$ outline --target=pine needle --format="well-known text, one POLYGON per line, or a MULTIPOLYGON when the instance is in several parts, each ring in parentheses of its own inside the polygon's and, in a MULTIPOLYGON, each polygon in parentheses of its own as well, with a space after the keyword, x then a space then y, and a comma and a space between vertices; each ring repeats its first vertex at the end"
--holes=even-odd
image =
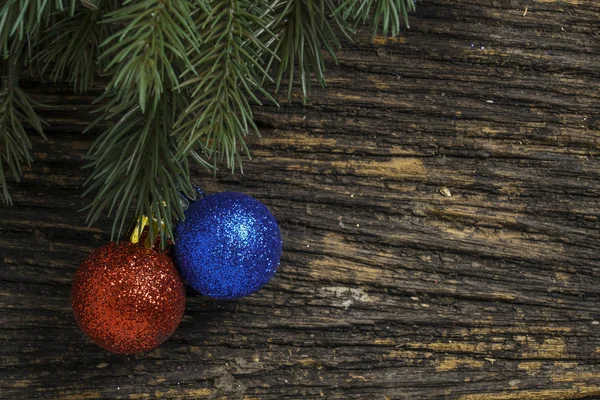
MULTIPOLYGON (((135 215, 158 216, 166 223, 151 228, 150 237, 161 236, 163 245, 167 243, 166 238, 172 238, 172 223, 183 217, 183 209, 180 200, 181 192, 192 199, 195 192, 189 180, 189 168, 187 160, 178 161, 175 156, 176 145, 170 133, 177 112, 184 107, 174 92, 167 92, 154 107, 144 112, 133 98, 130 103, 123 103, 113 107, 110 101, 103 108, 103 114, 97 122, 111 121, 113 125, 101 134, 90 151, 88 157, 91 162, 85 167, 93 170, 86 183, 87 189, 84 195, 95 193, 95 199, 84 209, 88 211, 88 223, 93 224, 105 211, 113 219, 112 238, 119 239, 135 204, 135 215), (116 121, 112 121, 111 113, 117 113, 121 116, 116 121)), ((115 93, 104 96, 115 98, 115 93)))
MULTIPOLYGON (((97 58, 99 54, 99 46, 109 35, 108 26, 96 23, 112 3, 108 1, 101 1, 94 5, 95 9, 91 10, 83 5, 78 5, 73 15, 59 13, 55 16, 54 22, 42 33, 40 42, 37 46, 38 50, 32 60, 41 64, 41 73, 50 72, 56 82, 68 79, 69 83, 74 86, 76 92, 84 92, 92 86, 96 72, 97 58)), ((101 62, 99 68, 104 67, 101 62)))
POLYGON ((192 56, 192 66, 183 72, 186 79, 180 87, 190 92, 191 102, 177 120, 175 136, 178 144, 177 159, 186 159, 199 148, 205 153, 207 163, 212 159, 225 160, 229 168, 234 169, 237 164, 241 167, 239 153, 249 153, 244 138, 251 131, 258 133, 258 129, 253 120, 251 102, 261 105, 261 101, 254 93, 260 93, 271 102, 277 103, 262 86, 262 82, 269 77, 263 62, 266 55, 275 56, 267 46, 273 35, 269 29, 268 4, 252 0, 213 0, 208 3, 211 11, 198 13, 195 23, 200 37, 204 39, 198 49, 189 48, 189 52, 192 56))
POLYGON ((409 29, 408 13, 415 11, 415 4, 414 0, 345 0, 337 8, 332 15, 339 16, 345 20, 359 22, 365 24, 370 24, 372 33, 374 39, 381 26, 382 35, 387 36, 397 36, 400 32, 403 24, 409 29))
POLYGON ((107 74, 112 77, 106 89, 115 93, 118 100, 126 103, 135 96, 143 113, 149 107, 155 107, 165 92, 179 85, 179 75, 184 67, 194 70, 188 55, 188 47, 196 48, 201 39, 196 32, 193 18, 194 3, 189 0, 144 0, 140 1, 126 0, 122 6, 104 16, 101 22, 119 28, 100 45, 102 53, 99 57, 99 61, 106 63, 107 74))
POLYGON ((22 41, 28 38, 30 39, 38 33, 42 23, 48 20, 50 16, 57 12, 62 11, 68 12, 72 15, 78 0, 4 0, 0 6, 0 49, 4 58, 8 58, 10 51, 11 44, 15 41, 22 41))
POLYGON ((311 90, 312 73, 322 87, 326 87, 325 69, 325 62, 322 50, 326 51, 337 64, 336 51, 340 49, 340 43, 334 27, 337 27, 339 32, 350 40, 350 29, 344 20, 333 14, 335 6, 332 0, 281 0, 275 5, 274 12, 277 18, 273 28, 278 40, 273 42, 275 57, 270 57, 269 66, 278 64, 276 83, 276 92, 278 92, 287 71, 288 84, 287 93, 288 102, 292 99, 294 80, 299 80, 303 102, 305 102, 311 90))
POLYGON ((8 189, 8 184, 6 178, 6 173, 10 172, 16 181, 20 180, 23 165, 30 165, 32 158, 30 153, 31 145, 24 123, 35 130, 44 138, 43 125, 44 123, 35 112, 32 106, 32 99, 17 86, 10 86, 0 92, 0 185, 2 201, 6 204, 13 204, 8 189))

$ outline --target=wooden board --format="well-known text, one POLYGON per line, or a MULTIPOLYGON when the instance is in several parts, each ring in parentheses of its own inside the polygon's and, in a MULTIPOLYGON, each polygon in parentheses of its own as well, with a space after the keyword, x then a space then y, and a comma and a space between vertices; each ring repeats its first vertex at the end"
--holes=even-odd
POLYGON ((253 195, 268 205, 279 220, 284 237, 282 265, 272 282, 257 294, 236 302, 215 301, 190 294, 183 323, 169 341, 155 351, 135 356, 111 355, 92 344, 76 327, 69 305, 70 280, 86 253, 108 241, 111 223, 105 220, 87 229, 84 213, 76 212, 89 200, 80 198, 85 177, 83 156, 95 136, 80 132, 90 120, 90 102, 102 89, 76 96, 64 85, 29 83, 36 98, 57 107, 41 112, 50 124, 47 143, 33 137, 35 163, 26 170, 23 182, 11 184, 15 207, 0 209, 0 398, 5 399, 333 399, 555 399, 600 398, 600 66, 600 2, 591 0, 539 1, 428 0, 419 2, 410 29, 394 40, 376 37, 373 45, 363 30, 355 43, 345 43, 338 65, 328 64, 329 89, 315 91, 307 107, 298 102, 255 109, 263 138, 250 140, 254 159, 245 162, 244 174, 194 172, 196 182, 207 191, 235 190, 253 195))

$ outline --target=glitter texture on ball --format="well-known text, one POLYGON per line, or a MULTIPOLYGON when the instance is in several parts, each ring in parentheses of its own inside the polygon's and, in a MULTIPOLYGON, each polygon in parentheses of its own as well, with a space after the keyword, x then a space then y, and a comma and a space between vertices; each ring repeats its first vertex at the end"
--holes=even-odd
POLYGON ((178 224, 175 236, 174 259, 184 279, 199 293, 218 299, 235 299, 254 293, 265 285, 273 276, 278 266, 282 249, 282 242, 279 226, 267 207, 252 197, 238 192, 223 192, 205 196, 191 204, 185 212, 185 219, 178 224))
POLYGON ((185 307, 185 288, 170 258, 162 252, 146 249, 141 245, 128 242, 111 243, 94 250, 83 262, 77 271, 73 283, 71 294, 71 300, 74 316, 82 331, 101 347, 114 353, 129 354, 147 351, 157 347, 173 333, 181 321, 185 307))

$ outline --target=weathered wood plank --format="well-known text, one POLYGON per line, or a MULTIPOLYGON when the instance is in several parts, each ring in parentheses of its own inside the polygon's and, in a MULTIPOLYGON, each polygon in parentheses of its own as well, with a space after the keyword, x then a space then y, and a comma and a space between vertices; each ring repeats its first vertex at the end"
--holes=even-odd
POLYGON ((101 89, 77 96, 63 85, 29 83, 36 98, 57 108, 41 111, 50 124, 48 143, 33 138, 35 163, 13 187, 14 208, 0 208, 0 398, 37 398, 88 399, 98 398, 279 399, 303 398, 360 399, 543 399, 600 398, 600 248, 600 3, 591 0, 527 1, 426 0, 419 3, 409 31, 394 39, 376 37, 374 45, 363 31, 355 43, 346 43, 338 64, 328 63, 329 89, 315 91, 308 106, 295 103, 255 109, 264 137, 250 139, 253 158, 245 163, 243 175, 219 171, 214 179, 201 169, 193 173, 207 191, 240 190, 263 200, 279 219, 285 239, 282 266, 272 282, 258 294, 237 302, 218 302, 190 294, 184 321, 169 341, 151 353, 134 356, 112 356, 88 342, 78 330, 70 313, 69 294, 73 272, 89 251, 109 240, 109 220, 86 228, 84 214, 75 212, 87 201, 79 197, 86 175, 83 156, 95 136, 79 133, 90 120, 90 102, 101 89))

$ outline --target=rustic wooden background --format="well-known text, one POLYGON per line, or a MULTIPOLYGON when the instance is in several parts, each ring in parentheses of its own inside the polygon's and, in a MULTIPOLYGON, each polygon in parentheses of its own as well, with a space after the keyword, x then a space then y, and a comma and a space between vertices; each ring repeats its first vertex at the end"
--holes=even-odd
POLYGON ((221 171, 215 178, 197 170, 196 181, 208 191, 236 190, 251 194, 267 204, 279 220, 284 237, 282 265, 272 282, 256 295, 231 303, 190 295, 184 320, 172 338, 157 350, 137 356, 112 355, 93 345, 76 327, 69 305, 70 280, 88 251, 108 242, 110 226, 107 220, 86 229, 80 195, 86 172, 81 170, 84 153, 95 137, 80 132, 91 119, 88 105, 101 88, 85 95, 73 95, 67 86, 29 83, 36 98, 59 107, 41 112, 50 124, 47 143, 33 138, 35 163, 25 171, 24 182, 12 184, 15 207, 0 209, 0 399, 322 399, 549 399, 600 398, 600 149, 600 2, 596 0, 423 0, 410 20, 412 28, 393 40, 377 37, 373 45, 364 31, 354 44, 346 43, 338 66, 328 65, 329 89, 315 91, 310 103, 257 108, 257 116, 264 138, 250 140, 254 158, 246 162, 244 176, 221 171))

